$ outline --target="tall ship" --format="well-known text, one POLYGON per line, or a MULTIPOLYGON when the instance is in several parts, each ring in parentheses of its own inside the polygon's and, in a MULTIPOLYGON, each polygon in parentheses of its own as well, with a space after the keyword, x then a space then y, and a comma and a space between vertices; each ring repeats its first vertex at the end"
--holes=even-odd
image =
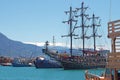
POLYGON ((94 15, 90 18, 88 18, 88 16, 89 15, 85 14, 85 12, 88 7, 84 7, 84 2, 82 2, 81 7, 82 8, 76 8, 76 10, 72 10, 72 8, 71 6, 69 11, 65 11, 66 14, 69 14, 69 19, 67 21, 63 21, 63 23, 68 23, 70 27, 69 29, 69 33, 68 35, 64 35, 61 37, 70 37, 70 54, 65 53, 61 54, 60 55, 58 51, 54 52, 52 50, 48 49, 48 46, 49 44, 47 40, 45 49, 43 49, 43 52, 50 56, 54 58, 58 61, 61 62, 62 65, 65 70, 70 69, 86 69, 101 68, 105 68, 106 64, 106 56, 100 54, 101 51, 96 50, 96 37, 101 37, 101 36, 96 34, 97 30, 96 32, 96 27, 101 25, 98 25, 95 23, 97 18, 99 17, 97 17, 93 14, 94 15), (73 52, 73 38, 78 39, 82 39, 82 41, 83 47, 81 51, 82 51, 82 55, 81 56, 77 55, 74 55, 73 52), (85 48, 85 39, 91 39, 89 38, 93 37, 94 45, 94 49, 90 50, 92 49, 89 50, 85 48), (93 31, 92 35, 90 36, 86 36, 86 28, 89 28, 87 27, 92 27, 93 31), (92 25, 90 26, 86 26, 86 19, 92 19, 92 25), (81 30, 82 35, 80 37, 78 33, 76 36, 75 31, 77 29, 80 28, 81 30), (80 19, 81 19, 80 26, 77 26, 77 25, 79 21, 80 20, 74 20, 77 18, 81 17, 80 19), (80 12, 80 14, 76 14, 79 12, 80 12))

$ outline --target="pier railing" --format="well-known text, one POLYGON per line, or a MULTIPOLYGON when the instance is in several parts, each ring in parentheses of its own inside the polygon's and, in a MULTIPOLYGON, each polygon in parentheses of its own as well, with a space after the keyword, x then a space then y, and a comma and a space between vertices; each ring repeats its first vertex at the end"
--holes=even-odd
POLYGON ((112 43, 111 48, 112 46, 112 51, 109 55, 108 53, 108 58, 107 62, 108 60, 107 65, 106 67, 109 68, 120 69, 120 20, 115 20, 117 21, 112 21, 108 23, 108 38, 111 38, 112 39, 112 43))
POLYGON ((112 52, 117 53, 115 52, 120 52, 120 20, 115 20, 117 21, 112 21, 108 23, 108 38, 111 38, 112 40, 112 46, 111 44, 112 48, 112 52))

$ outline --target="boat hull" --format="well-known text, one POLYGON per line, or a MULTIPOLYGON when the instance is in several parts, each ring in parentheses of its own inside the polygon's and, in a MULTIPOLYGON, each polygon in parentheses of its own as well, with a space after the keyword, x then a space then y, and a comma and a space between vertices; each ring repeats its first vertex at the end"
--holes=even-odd
POLYGON ((0 65, 5 66, 12 66, 12 63, 0 63, 0 65))
POLYGON ((15 67, 31 67, 31 65, 27 64, 16 63, 12 63, 12 66, 15 67))
POLYGON ((61 68, 62 67, 59 63, 55 62, 52 62, 48 60, 36 60, 38 61, 34 61, 35 67, 38 68, 61 68))
POLYGON ((77 64, 65 63, 63 63, 64 70, 79 69, 90 69, 101 68, 105 68, 105 66, 90 66, 77 64), (73 67, 73 65, 74 65, 74 66, 73 67))
POLYGON ((66 70, 79 69, 90 69, 101 68, 105 68, 105 65, 86 65, 82 63, 73 62, 69 61, 61 61, 62 65, 65 71, 66 70))

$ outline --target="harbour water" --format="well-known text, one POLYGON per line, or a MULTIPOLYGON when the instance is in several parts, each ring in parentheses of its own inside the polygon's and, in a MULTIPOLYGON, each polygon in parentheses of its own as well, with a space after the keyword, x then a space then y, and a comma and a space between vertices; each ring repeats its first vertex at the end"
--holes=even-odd
MULTIPOLYGON (((53 69, 55 68, 51 69, 37 69, 34 67, 14 67, 10 66, 12 67, 4 66, 0 66, 0 80, 85 80, 84 76, 85 70, 63 70, 63 68, 59 68, 53 69)), ((92 69, 88 71, 92 72, 96 74, 99 74, 105 71, 103 70, 105 69, 92 69)))

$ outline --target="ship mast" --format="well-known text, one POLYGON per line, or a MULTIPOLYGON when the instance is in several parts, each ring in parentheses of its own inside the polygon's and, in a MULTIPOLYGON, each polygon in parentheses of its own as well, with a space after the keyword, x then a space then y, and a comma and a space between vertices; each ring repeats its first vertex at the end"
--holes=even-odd
POLYGON ((95 27, 98 26, 96 27, 100 26, 100 22, 99 24, 96 24, 96 19, 99 19, 99 17, 95 17, 94 13, 93 16, 89 19, 92 19, 92 22, 93 34, 90 36, 93 37, 94 43, 94 51, 96 51, 96 37, 101 37, 101 35, 98 35, 96 34, 97 30, 95 27))
POLYGON ((83 17, 81 17, 82 19, 81 23, 82 21, 82 32, 83 34, 82 33, 83 41, 83 56, 84 54, 85 43, 85 39, 84 30, 84 6, 83 8, 84 4, 82 1, 81 11, 81 15, 83 17))
POLYGON ((70 53, 72 57, 72 46, 73 36, 78 36, 72 33, 74 32, 73 29, 73 22, 76 22, 77 24, 77 20, 74 20, 74 15, 72 14, 77 12, 75 11, 74 10, 73 12, 72 7, 70 7, 70 11, 65 11, 66 15, 67 14, 69 13, 69 17, 68 21, 63 21, 63 23, 67 23, 66 22, 68 23, 70 27, 70 31, 68 35, 64 35, 61 37, 70 37, 70 53))
POLYGON ((81 25, 77 27, 75 28, 77 28, 81 27, 82 29, 82 36, 79 38, 75 38, 78 39, 82 39, 83 43, 83 57, 85 53, 85 51, 84 53, 85 47, 85 38, 90 38, 84 34, 86 34, 85 31, 85 27, 89 28, 88 27, 90 26, 86 26, 85 23, 86 22, 85 17, 87 20, 89 15, 85 14, 85 12, 88 7, 84 7, 84 2, 82 2, 81 7, 82 8, 75 8, 78 10, 76 11, 81 10, 80 13, 80 15, 75 16, 78 17, 80 16, 81 18, 81 25))

